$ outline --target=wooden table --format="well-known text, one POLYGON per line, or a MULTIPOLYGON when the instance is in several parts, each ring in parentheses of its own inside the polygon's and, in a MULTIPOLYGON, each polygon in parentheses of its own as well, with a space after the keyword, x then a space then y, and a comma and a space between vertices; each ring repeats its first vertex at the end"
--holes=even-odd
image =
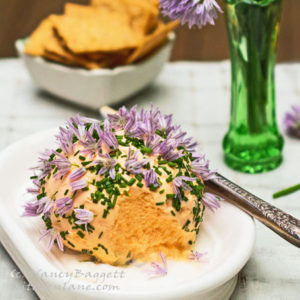
MULTIPOLYGON (((173 113, 175 121, 180 124, 201 143, 201 150, 205 152, 219 172, 259 196, 300 219, 300 192, 274 201, 271 196, 273 192, 290 185, 300 182, 300 140, 293 139, 285 136, 284 163, 276 170, 266 174, 252 175, 243 174, 230 170, 223 162, 221 143, 223 135, 227 129, 230 103, 230 72, 228 61, 217 63, 190 63, 186 62, 169 64, 153 85, 135 97, 127 101, 126 105, 131 106, 136 103, 148 107, 151 101, 166 113, 173 113)), ((17 59, 0 60, 0 97, 1 101, 0 118, 0 150, 12 143, 35 132, 52 127, 56 127, 78 111, 82 114, 95 117, 99 114, 95 111, 89 111, 53 97, 39 90, 31 81, 22 63, 17 59)), ((247 300, 273 299, 296 300, 300 299, 300 251, 277 236, 267 228, 257 222, 257 239, 255 248, 252 256, 245 268, 240 273, 238 284, 232 299, 247 300)), ((292 104, 300 104, 300 64, 278 64, 277 71, 277 103, 279 124, 281 125, 284 113, 289 109, 292 104)), ((2 300, 19 299, 25 300, 37 298, 4 249, 0 245, 0 288, 2 300)))

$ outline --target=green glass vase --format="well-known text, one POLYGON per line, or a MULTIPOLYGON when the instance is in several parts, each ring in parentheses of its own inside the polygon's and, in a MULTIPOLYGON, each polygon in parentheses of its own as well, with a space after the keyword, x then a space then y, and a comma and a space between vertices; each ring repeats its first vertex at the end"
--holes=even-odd
POLYGON ((223 148, 227 165, 234 169, 244 172, 253 173, 265 172, 275 168, 282 162, 283 137, 278 130, 276 119, 275 100, 275 87, 274 70, 276 62, 276 52, 281 10, 282 0, 226 0, 226 8, 227 26, 230 46, 231 68, 231 116, 229 129, 223 141, 223 148))

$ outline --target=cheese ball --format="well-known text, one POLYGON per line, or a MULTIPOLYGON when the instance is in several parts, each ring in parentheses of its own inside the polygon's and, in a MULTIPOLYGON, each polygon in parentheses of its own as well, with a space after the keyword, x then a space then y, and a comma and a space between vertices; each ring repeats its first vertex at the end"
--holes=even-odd
POLYGON ((164 115, 157 109, 138 112, 134 106, 130 111, 123 107, 116 113, 111 115, 103 122, 78 115, 67 121, 66 127, 60 128, 57 136, 58 146, 56 150, 46 150, 39 159, 39 164, 35 169, 35 174, 32 178, 34 186, 28 190, 35 198, 25 205, 24 216, 41 216, 45 223, 46 228, 41 231, 43 238, 48 238, 48 249, 56 244, 61 251, 67 248, 89 255, 94 261, 115 265, 125 265, 133 261, 154 261, 160 252, 170 258, 179 259, 186 258, 193 247, 202 222, 205 205, 204 192, 204 182, 215 174, 210 169, 204 156, 196 152, 196 143, 183 132, 179 126, 173 125, 171 115, 164 115))

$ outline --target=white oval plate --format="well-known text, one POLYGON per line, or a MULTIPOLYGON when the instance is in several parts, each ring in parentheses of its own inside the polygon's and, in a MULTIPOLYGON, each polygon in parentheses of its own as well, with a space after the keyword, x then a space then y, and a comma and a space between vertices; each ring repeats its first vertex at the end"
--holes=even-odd
POLYGON ((102 299, 135 300, 153 299, 157 300, 178 299, 202 299, 209 300, 228 299, 234 290, 237 274, 246 263, 250 256, 253 248, 255 236, 255 228, 253 220, 242 211, 228 203, 223 201, 219 210, 215 213, 206 210, 203 223, 197 240, 196 249, 201 252, 207 252, 199 262, 193 261, 179 262, 168 260, 168 272, 167 276, 151 279, 147 271, 152 267, 148 264, 133 264, 125 268, 79 261, 79 256, 69 251, 62 253, 54 247, 49 253, 46 248, 45 241, 39 241, 39 231, 45 227, 39 217, 31 218, 21 218, 22 206, 29 198, 25 191, 29 183, 29 177, 31 173, 28 169, 36 164, 39 152, 54 145, 54 134, 57 130, 49 130, 28 137, 10 146, 0 154, 0 176, 1 180, 0 197, 0 237, 2 243, 38 294, 43 299, 102 299))

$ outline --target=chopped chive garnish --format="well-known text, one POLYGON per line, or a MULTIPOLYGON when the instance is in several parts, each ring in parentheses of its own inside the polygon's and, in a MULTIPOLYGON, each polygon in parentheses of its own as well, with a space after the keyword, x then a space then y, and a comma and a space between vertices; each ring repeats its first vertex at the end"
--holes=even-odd
POLYGON ((138 187, 142 188, 144 185, 140 182, 138 182, 137 185, 138 187))
POLYGON ((69 241, 66 242, 70 245, 70 246, 74 248, 76 246, 74 244, 69 241))
POLYGON ((172 175, 170 175, 166 180, 166 182, 170 183, 173 179, 172 175))
POLYGON ((109 212, 108 208, 107 210, 106 208, 103 212, 103 216, 101 217, 106 218, 109 212))
POLYGON ((143 176, 140 174, 138 174, 135 176, 138 181, 142 181, 143 180, 143 176))
POLYGON ((147 147, 142 147, 141 150, 142 153, 145 154, 151 154, 152 153, 152 149, 151 149, 147 147))
POLYGON ((280 197, 288 195, 297 191, 300 190, 300 184, 299 184, 292 186, 288 188, 282 190, 273 194, 273 198, 275 199, 280 197))
POLYGON ((176 163, 172 162, 170 162, 167 164, 171 167, 176 167, 177 166, 176 163))
POLYGON ((82 231, 77 231, 77 235, 82 238, 84 238, 85 235, 84 234, 82 231))
POLYGON ((154 171, 159 175, 162 175, 162 173, 158 168, 154 167, 154 171))
POLYGON ((87 159, 85 157, 80 155, 79 158, 80 160, 85 161, 87 159))
POLYGON ((164 202, 157 202, 156 205, 159 206, 164 205, 166 203, 164 202))
POLYGON ((131 178, 128 182, 128 183, 131 187, 136 181, 136 179, 135 178, 131 178))
POLYGON ((98 247, 100 247, 104 250, 107 255, 108 253, 108 252, 107 248, 102 245, 103 244, 98 244, 98 247))

